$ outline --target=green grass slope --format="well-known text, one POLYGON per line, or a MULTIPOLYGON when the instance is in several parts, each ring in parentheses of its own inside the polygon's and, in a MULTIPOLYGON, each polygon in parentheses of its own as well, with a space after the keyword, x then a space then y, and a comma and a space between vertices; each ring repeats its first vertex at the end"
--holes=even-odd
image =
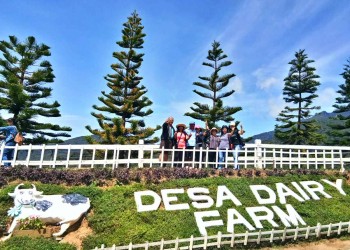
MULTIPOLYGON (((285 211, 285 205, 280 203, 278 197, 275 204, 259 204, 250 188, 250 185, 265 185, 276 192, 276 183, 283 183, 291 190, 298 194, 298 190, 290 184, 294 182, 315 181, 322 183, 326 193, 333 197, 328 199, 319 193, 320 200, 309 199, 303 203, 291 196, 287 196, 287 203, 292 205, 307 225, 326 224, 350 220, 349 206, 350 202, 350 186, 347 182, 348 174, 330 173, 321 172, 316 175, 291 173, 287 172, 279 176, 259 177, 254 176, 242 177, 219 176, 193 179, 164 180, 157 184, 139 182, 124 185, 101 188, 93 185, 87 186, 71 187, 37 183, 37 189, 42 191, 46 194, 68 193, 77 192, 87 196, 91 199, 92 208, 87 218, 94 233, 86 238, 83 243, 84 249, 92 249, 103 244, 110 247, 114 244, 119 245, 126 245, 131 242, 136 243, 159 241, 163 238, 167 240, 178 238, 188 238, 192 235, 201 236, 193 213, 200 211, 218 210, 221 216, 205 220, 223 219, 224 226, 208 227, 208 235, 216 234, 220 231, 227 234, 227 209, 236 209, 250 224, 255 225, 246 210, 247 207, 256 207, 265 206, 270 209, 275 205, 285 211), (162 201, 157 211, 137 212, 134 193, 140 191, 151 190, 160 195, 162 190, 169 189, 182 189, 186 192, 182 194, 177 194, 178 201, 173 203, 184 203, 189 204, 189 209, 173 211, 166 210, 162 201), (187 194, 187 189, 195 187, 200 187, 209 189, 209 195, 214 201, 214 205, 209 208, 199 209, 194 207, 191 200, 187 194), (227 187, 243 205, 237 206, 230 199, 223 201, 222 207, 216 207, 218 185, 227 187), (324 183, 320 179, 326 179, 334 182, 338 179, 343 179, 342 187, 346 194, 345 196, 339 193, 336 188, 324 183)), ((13 183, 3 187, 0 191, 0 200, 1 210, 6 211, 13 205, 7 194, 13 190, 17 184, 13 183)), ((243 225, 235 226, 235 232, 239 233, 247 230, 243 225)), ((285 227, 277 215, 274 219, 281 230, 285 227)), ((0 249, 8 249, 10 242, 0 243, 0 249)), ((272 229, 271 223, 263 222, 264 230, 272 229)), ((144 204, 151 204, 153 199, 144 199, 144 204)), ((51 247, 47 249, 57 249, 51 247)), ((267 198, 266 194, 262 196, 267 198)))

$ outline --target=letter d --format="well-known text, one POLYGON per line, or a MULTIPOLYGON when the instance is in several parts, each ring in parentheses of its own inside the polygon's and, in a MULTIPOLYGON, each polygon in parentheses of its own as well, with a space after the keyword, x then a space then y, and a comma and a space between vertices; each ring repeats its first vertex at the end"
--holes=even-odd
POLYGON ((152 211, 157 210, 160 205, 161 201, 161 198, 156 192, 149 190, 145 191, 141 191, 137 192, 134 193, 135 202, 137 207, 137 212, 139 212, 152 211), (144 196, 149 196, 153 197, 154 201, 153 204, 146 205, 142 204, 142 197, 144 196))

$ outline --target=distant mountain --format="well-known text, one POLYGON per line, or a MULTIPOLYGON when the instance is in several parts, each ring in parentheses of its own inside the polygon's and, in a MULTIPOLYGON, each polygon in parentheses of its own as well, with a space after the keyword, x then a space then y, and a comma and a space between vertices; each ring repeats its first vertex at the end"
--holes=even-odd
MULTIPOLYGON (((320 132, 323 133, 328 130, 329 119, 334 117, 338 115, 339 113, 329 113, 325 111, 316 114, 312 117, 307 120, 314 119, 321 125, 320 132)), ((259 139, 263 141, 261 142, 267 144, 279 143, 278 139, 274 137, 274 131, 269 131, 252 136, 252 139, 248 142, 253 144, 255 139, 259 139)), ((348 112, 341 113, 341 114, 345 116, 349 116, 350 115, 350 111, 346 111, 348 112)), ((337 122, 333 120, 332 120, 332 122, 337 122)))
MULTIPOLYGON (((325 132, 328 128, 327 124, 329 123, 329 119, 339 114, 335 113, 329 113, 325 111, 316 114, 312 117, 308 119, 313 119, 317 120, 321 127, 320 132, 325 132)), ((252 136, 250 141, 246 141, 249 143, 254 143, 254 139, 258 139, 262 140, 262 143, 268 144, 279 143, 277 139, 274 136, 274 132, 273 130, 271 131, 265 132, 252 136)), ((85 138, 85 136, 79 136, 81 137, 77 137, 69 139, 63 142, 64 145, 71 144, 77 145, 78 144, 88 144, 85 138)), ((342 113, 342 115, 346 116, 350 115, 350 111, 342 113)), ((99 137, 95 135, 91 136, 97 141, 99 137)), ((331 121, 334 122, 336 121, 331 121)))
MULTIPOLYGON (((69 144, 73 145, 88 144, 87 140, 84 138, 87 136, 81 136, 73 138, 67 140, 60 144, 66 145, 70 145, 69 144)), ((95 135, 92 135, 93 139, 98 140, 99 137, 95 135)))

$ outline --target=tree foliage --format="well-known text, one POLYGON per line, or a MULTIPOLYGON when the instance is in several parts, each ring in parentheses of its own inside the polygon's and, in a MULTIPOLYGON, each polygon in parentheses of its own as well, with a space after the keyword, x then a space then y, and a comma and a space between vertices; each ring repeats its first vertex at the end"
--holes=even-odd
POLYGON ((332 106, 335 108, 334 112, 339 114, 334 118, 335 122, 330 122, 329 127, 331 128, 329 140, 328 139, 327 144, 336 145, 350 145, 350 117, 349 113, 350 109, 350 58, 344 66, 344 72, 341 74, 344 80, 344 83, 339 85, 339 89, 337 92, 340 96, 336 98, 336 103, 332 106))
POLYGON ((13 115, 15 120, 15 124, 21 132, 31 135, 32 139, 27 138, 28 141, 33 143, 44 142, 49 142, 51 138, 57 140, 57 137, 70 137, 70 135, 62 131, 71 131, 71 127, 63 127, 50 123, 39 122, 39 118, 44 117, 48 118, 61 116, 59 110, 60 104, 56 101, 50 104, 45 101, 51 96, 52 88, 45 85, 53 83, 55 78, 51 64, 45 57, 51 56, 50 47, 44 44, 38 44, 36 40, 33 36, 29 36, 25 42, 21 42, 14 36, 9 36, 9 41, 0 41, 0 50, 2 53, 2 58, 0 58, 0 110, 4 110, 13 115))
POLYGON ((223 105, 223 99, 232 95, 236 91, 232 89, 227 91, 224 90, 228 87, 229 82, 236 74, 219 74, 224 68, 231 65, 232 61, 225 60, 227 56, 220 47, 220 43, 215 41, 212 44, 212 49, 208 51, 207 62, 202 62, 204 66, 211 68, 212 73, 209 77, 199 76, 200 81, 195 82, 192 84, 207 92, 203 92, 196 89, 192 91, 202 97, 210 101, 211 105, 203 103, 194 102, 194 107, 190 107, 193 112, 186 112, 185 115, 201 121, 208 121, 209 127, 215 126, 216 122, 222 121, 229 122, 233 120, 232 115, 241 110, 241 107, 231 107, 223 105))
POLYGON ((113 53, 113 57, 118 61, 110 66, 115 73, 106 75, 107 86, 110 90, 109 94, 102 90, 102 95, 98 99, 102 104, 101 106, 93 105, 93 109, 99 112, 93 112, 90 114, 97 119, 100 129, 93 129, 89 126, 85 126, 92 134, 98 136, 101 140, 94 140, 91 136, 87 138, 90 143, 119 144, 135 144, 141 139, 146 139, 155 142, 158 138, 149 139, 159 127, 155 128, 144 128, 145 124, 141 118, 148 116, 154 112, 150 109, 144 110, 153 103, 144 95, 147 93, 146 86, 140 85, 142 78, 139 74, 139 69, 143 61, 144 54, 136 52, 143 48, 144 38, 146 36, 143 32, 143 27, 140 18, 136 11, 131 14, 126 23, 123 24, 122 36, 122 40, 116 43, 124 50, 113 53))
POLYGON ((321 109, 317 106, 312 106, 314 99, 319 96, 315 94, 320 83, 316 79, 320 77, 315 74, 315 68, 309 65, 315 61, 309 59, 303 49, 295 53, 295 58, 288 63, 291 65, 288 76, 284 79, 285 85, 283 90, 284 100, 288 103, 292 104, 294 106, 286 106, 280 113, 276 120, 280 123, 275 126, 275 136, 281 141, 286 144, 309 144, 313 145, 322 143, 324 137, 318 133, 319 126, 315 120, 307 119, 311 117, 311 111, 321 109))

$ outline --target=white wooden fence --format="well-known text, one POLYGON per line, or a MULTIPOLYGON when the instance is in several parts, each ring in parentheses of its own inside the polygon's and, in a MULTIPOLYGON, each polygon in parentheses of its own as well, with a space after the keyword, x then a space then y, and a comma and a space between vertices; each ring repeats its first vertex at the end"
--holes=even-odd
POLYGON ((335 224, 322 225, 318 223, 316 226, 300 228, 277 230, 266 231, 248 232, 236 234, 223 234, 219 231, 217 235, 196 237, 191 236, 190 238, 182 239, 177 238, 174 240, 162 240, 158 242, 148 242, 141 244, 136 244, 130 243, 129 245, 119 246, 114 245, 107 248, 103 245, 100 248, 96 246, 95 250, 122 250, 143 249, 148 250, 149 248, 167 250, 181 250, 186 249, 190 250, 195 249, 206 249, 210 247, 220 248, 222 246, 228 246, 233 247, 236 245, 260 244, 265 242, 276 243, 284 242, 287 240, 307 239, 313 237, 318 238, 324 236, 329 237, 335 235, 339 235, 342 233, 350 233, 350 222, 340 222, 335 224))
MULTIPOLYGON (((145 145, 141 142, 137 145, 26 145, 10 147, 5 148, 13 148, 15 157, 10 162, 13 167, 19 165, 26 166, 59 168, 84 168, 109 167, 113 168, 124 167, 154 167, 167 166, 172 167, 177 166, 182 167, 191 166, 200 167, 217 167, 219 163, 218 158, 219 149, 211 150, 204 148, 187 150, 183 149, 169 149, 159 148, 159 145, 145 145), (213 162, 209 162, 209 152, 216 154, 216 160, 213 162), (168 161, 164 161, 162 157, 159 161, 159 154, 168 153, 168 161), (182 151, 183 158, 175 161, 177 153, 182 151), (186 152, 191 152, 191 159, 185 157, 186 152)), ((296 169, 300 168, 309 169, 338 169, 342 172, 350 163, 350 147, 332 146, 314 146, 292 145, 261 144, 261 140, 256 140, 254 144, 248 144, 240 151, 239 162, 240 168, 267 168, 296 169)), ((226 168, 233 166, 233 158, 232 150, 225 150, 228 156, 222 164, 226 168)), ((2 158, 5 147, 3 144, 0 149, 0 163, 2 166, 5 162, 2 158)))

